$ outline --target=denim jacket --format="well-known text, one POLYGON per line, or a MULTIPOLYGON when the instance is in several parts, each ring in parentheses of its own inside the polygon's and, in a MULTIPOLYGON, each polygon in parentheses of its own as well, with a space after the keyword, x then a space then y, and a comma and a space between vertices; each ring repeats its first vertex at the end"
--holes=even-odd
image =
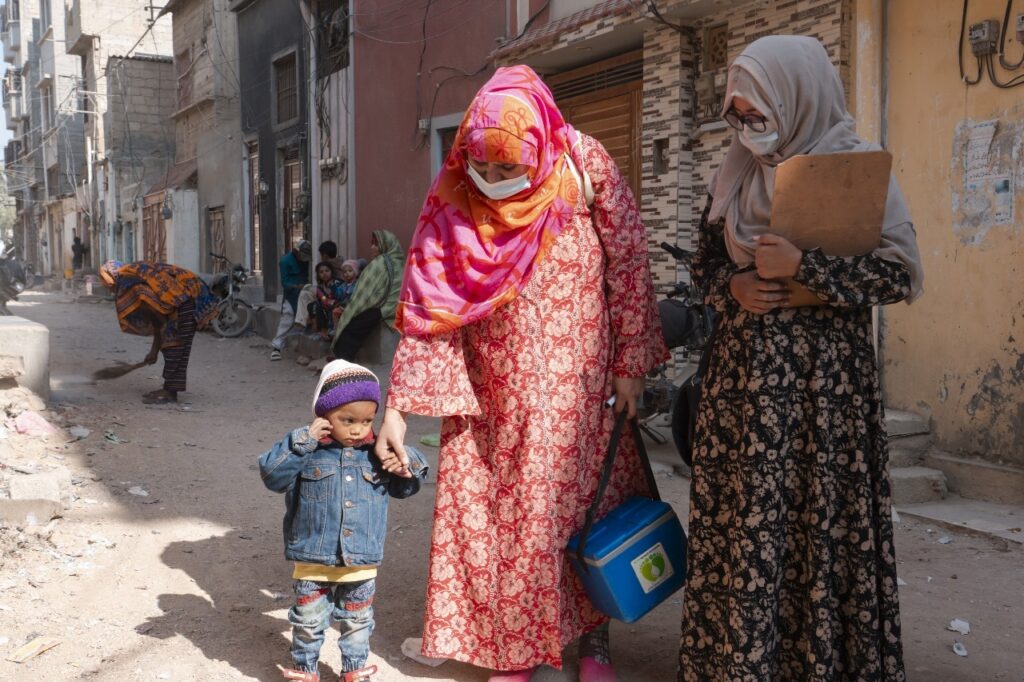
POLYGON ((387 524, 388 497, 405 498, 417 493, 429 469, 421 453, 406 445, 413 478, 405 478, 385 472, 373 452, 373 443, 352 447, 343 447, 337 443, 321 444, 310 435, 308 427, 300 427, 276 444, 259 459, 262 482, 272 491, 285 493, 286 511, 283 522, 286 559, 329 565, 376 565, 381 563, 387 524))

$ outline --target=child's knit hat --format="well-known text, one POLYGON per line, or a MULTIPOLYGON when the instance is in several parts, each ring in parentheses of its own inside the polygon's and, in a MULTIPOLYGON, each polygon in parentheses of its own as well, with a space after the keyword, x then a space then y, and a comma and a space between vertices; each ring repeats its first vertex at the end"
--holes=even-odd
POLYGON ((314 397, 313 410, 315 416, 322 417, 331 411, 350 402, 361 401, 371 401, 380 404, 381 394, 377 377, 366 368, 343 360, 334 360, 326 365, 322 371, 314 397))

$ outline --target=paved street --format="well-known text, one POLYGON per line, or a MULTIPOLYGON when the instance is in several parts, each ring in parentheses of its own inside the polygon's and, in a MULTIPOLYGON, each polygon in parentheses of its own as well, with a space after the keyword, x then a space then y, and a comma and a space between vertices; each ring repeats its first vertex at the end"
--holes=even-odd
MULTIPOLYGON (((269 363, 265 342, 256 336, 224 341, 210 334, 197 335, 184 402, 175 407, 147 407, 138 402, 141 393, 158 387, 159 364, 113 381, 92 383, 90 373, 117 360, 136 361, 145 356, 149 341, 120 334, 111 303, 79 301, 33 291, 12 307, 15 313, 50 326, 54 421, 65 428, 81 424, 92 431, 86 439, 65 447, 59 437, 42 446, 13 435, 0 448, 44 453, 40 461, 68 467, 79 482, 71 511, 53 524, 48 540, 7 528, 0 531, 0 632, 5 656, 36 634, 57 636, 62 644, 26 663, 0 662, 0 679, 95 680, 275 680, 275 665, 288 663, 290 566, 283 558, 280 529, 283 500, 262 488, 255 459, 286 431, 308 420, 315 375, 290 361, 269 363), (123 443, 104 440, 108 429, 123 443)), ((1024 552, 1019 544, 970 535, 904 518, 896 529, 907 667, 910 681, 1023 680, 1024 552), (945 629, 953 617, 970 622, 971 634, 961 635, 945 629), (966 659, 952 653, 955 638, 968 649, 966 659)), ((379 577, 373 650, 381 681, 416 679, 485 681, 485 671, 450 662, 433 669, 406 659, 399 650, 403 639, 419 635, 434 487, 429 484, 418 497, 392 503, 386 558, 379 577)), ((636 625, 613 624, 613 654, 623 681, 674 680, 680 601, 677 596, 636 625)), ((686 479, 661 474, 662 495, 684 513, 686 479)), ((410 443, 437 430, 436 421, 419 419, 411 422, 410 443)), ((574 669, 544 671, 535 681, 575 680, 574 669)), ((339 655, 331 637, 322 657, 328 668, 338 671, 339 655)), ((436 465, 436 448, 422 448, 436 465)))

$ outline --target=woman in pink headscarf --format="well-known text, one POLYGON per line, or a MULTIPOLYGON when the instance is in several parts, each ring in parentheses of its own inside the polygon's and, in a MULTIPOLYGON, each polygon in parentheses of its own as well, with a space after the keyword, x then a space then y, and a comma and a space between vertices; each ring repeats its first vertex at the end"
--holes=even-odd
MULTIPOLYGON (((396 320, 403 334, 394 362, 388 401, 376 451, 390 471, 401 471, 407 461, 402 446, 406 412, 443 417, 423 644, 424 655, 459 660, 493 670, 492 680, 526 681, 540 664, 561 668, 563 647, 580 637, 581 680, 615 680, 608 657, 607 618, 594 609, 563 555, 568 538, 580 528, 594 494, 614 418, 604 401, 616 395, 616 409, 634 413, 645 373, 666 358, 653 295, 644 230, 631 191, 601 143, 569 127, 540 78, 526 66, 500 69, 475 97, 459 129, 452 150, 428 194, 409 253, 396 320)), ((641 464, 625 437, 601 511, 646 488, 641 464)))

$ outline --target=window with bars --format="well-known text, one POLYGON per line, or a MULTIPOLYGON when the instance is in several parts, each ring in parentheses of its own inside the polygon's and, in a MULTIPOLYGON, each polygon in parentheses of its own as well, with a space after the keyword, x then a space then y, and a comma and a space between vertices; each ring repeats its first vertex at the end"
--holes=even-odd
POLYGON ((50 130, 55 124, 55 112, 53 106, 52 84, 47 83, 40 88, 41 98, 41 105, 43 117, 44 131, 50 130))
POLYGON ((176 73, 178 81, 177 86, 177 104, 178 110, 182 110, 191 104, 193 88, 191 48, 187 48, 183 51, 178 53, 174 58, 176 73))
POLYGON ((249 212, 251 235, 251 244, 250 261, 253 272, 260 272, 262 268, 261 249, 260 214, 260 203, 263 198, 260 187, 259 148, 257 143, 253 142, 248 144, 249 198, 249 212))
POLYGON ((297 64, 296 54, 294 52, 277 59, 273 64, 274 78, 276 97, 276 124, 281 125, 298 118, 299 113, 298 109, 297 64))

